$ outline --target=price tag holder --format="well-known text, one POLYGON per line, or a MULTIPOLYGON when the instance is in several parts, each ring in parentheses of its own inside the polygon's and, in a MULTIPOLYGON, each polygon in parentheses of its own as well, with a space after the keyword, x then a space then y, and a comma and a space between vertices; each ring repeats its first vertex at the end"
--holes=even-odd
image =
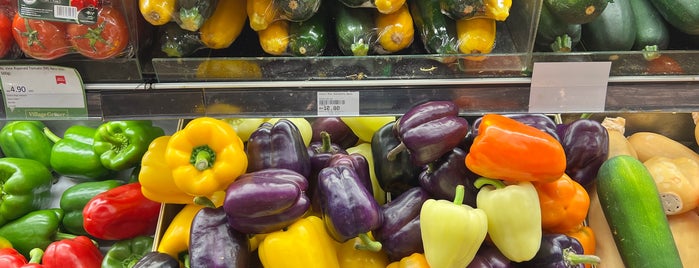
POLYGON ((355 91, 353 92, 317 92, 317 115, 322 116, 359 116, 359 92, 355 91))
POLYGON ((594 112, 603 112, 605 107, 607 88, 611 66, 611 62, 535 62, 533 68, 529 105, 529 112, 536 113, 594 112))
POLYGON ((0 66, 0 86, 4 102, 7 119, 19 120, 70 119, 86 119, 88 114, 84 86, 79 73, 73 68, 45 65, 30 65, 28 66, 0 66))

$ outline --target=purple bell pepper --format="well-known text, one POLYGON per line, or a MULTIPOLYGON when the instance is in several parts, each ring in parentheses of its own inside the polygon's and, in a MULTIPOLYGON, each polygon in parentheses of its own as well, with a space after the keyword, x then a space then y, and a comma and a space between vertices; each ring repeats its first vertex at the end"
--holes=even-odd
POLYGON ((324 221, 329 234, 337 241, 344 242, 352 238, 359 236, 365 243, 370 242, 374 242, 369 244, 365 244, 366 249, 376 251, 381 249, 380 243, 369 240, 367 233, 380 227, 383 222, 383 215, 378 204, 371 193, 359 182, 357 173, 350 167, 343 165, 339 165, 325 168, 319 174, 319 184, 320 206, 324 221))
POLYGON ((393 196, 398 196, 403 192, 413 187, 419 186, 418 177, 423 167, 412 164, 408 151, 401 151, 396 153, 391 149, 401 145, 400 141, 395 135, 393 131, 395 122, 392 122, 385 125, 375 132, 372 137, 371 144, 372 155, 374 160, 374 169, 377 181, 382 189, 393 196), (391 154, 391 159, 388 158, 391 154))
POLYGON ((437 199, 454 200, 455 196, 455 189, 457 185, 465 185, 464 204, 475 207, 478 190, 474 185, 475 181, 479 176, 469 170, 464 163, 467 152, 457 147, 450 152, 446 154, 436 161, 427 165, 419 177, 420 186, 426 190, 430 195, 437 199))
POLYGON ((321 117, 314 119, 311 123, 312 135, 311 142, 319 142, 322 140, 321 133, 323 131, 328 133, 335 144, 337 144, 340 148, 345 149, 356 145, 359 139, 349 127, 338 117, 321 117))
POLYGON ((295 171, 307 178, 311 172, 311 166, 308 153, 299 130, 290 120, 282 119, 273 124, 265 122, 252 133, 247 143, 246 150, 248 161, 248 167, 247 172, 252 172, 270 168, 283 168, 295 171))
MULTIPOLYGON (((510 118, 543 131, 548 134, 559 140, 559 136, 557 132, 557 124, 548 116, 544 114, 503 114, 503 116, 510 118)), ((475 137, 478 133, 478 129, 482 119, 481 116, 474 121, 472 129, 473 135, 475 137)))
POLYGON ((259 171, 243 174, 227 187, 223 208, 228 218, 228 221, 233 228, 243 233, 250 234, 267 233, 284 228, 303 216, 310 207, 310 200, 305 192, 308 186, 307 180, 299 173, 286 169, 267 169, 259 171))
POLYGON ((584 251, 582 246, 578 240, 564 234, 544 234, 542 237, 542 242, 539 250, 532 260, 522 262, 517 267, 546 268, 584 268, 586 264, 600 264, 600 258, 594 255, 584 255, 584 251))
POLYGON ((204 207, 195 215, 190 229, 189 246, 189 258, 191 267, 208 267, 212 268, 235 267, 247 267, 250 259, 249 246, 249 241, 246 235, 233 229, 228 223, 226 214, 222 208, 214 208, 204 207))
POLYGON ((578 119, 569 124, 559 125, 558 130, 558 134, 566 156, 566 168, 565 173, 577 182, 586 187, 588 187, 593 183, 602 164, 608 158, 609 146, 609 138, 607 130, 599 122, 588 119, 578 119))
POLYGON ((400 145, 391 151, 409 150, 411 160, 414 165, 421 166, 434 161, 460 144, 469 132, 469 125, 467 120, 458 116, 459 109, 452 101, 432 101, 417 105, 405 113, 394 126, 394 131, 401 141, 400 145))
POLYGON ((508 268, 513 267, 512 263, 513 262, 506 257, 494 246, 484 243, 483 243, 476 254, 473 260, 469 264, 466 268, 508 268))
POLYGON ((328 166, 328 163, 331 157, 336 154, 347 154, 347 152, 336 144, 332 143, 330 135, 326 132, 321 132, 321 141, 312 141, 307 148, 310 161, 311 169, 310 175, 307 178, 309 183, 308 192, 311 197, 314 198, 317 186, 317 178, 319 171, 328 166))
POLYGON ((382 212, 384 220, 382 226, 372 232, 376 240, 382 243, 383 249, 387 254, 390 261, 397 261, 414 253, 420 253, 424 252, 420 228, 420 211, 423 203, 430 198, 429 193, 420 187, 415 187, 406 191, 397 198, 382 206, 382 212))
POLYGON ((373 193, 373 187, 370 176, 368 160, 362 155, 357 153, 351 154, 338 154, 334 155, 329 159, 328 164, 329 167, 343 165, 347 166, 351 168, 356 172, 358 181, 371 193, 373 193))

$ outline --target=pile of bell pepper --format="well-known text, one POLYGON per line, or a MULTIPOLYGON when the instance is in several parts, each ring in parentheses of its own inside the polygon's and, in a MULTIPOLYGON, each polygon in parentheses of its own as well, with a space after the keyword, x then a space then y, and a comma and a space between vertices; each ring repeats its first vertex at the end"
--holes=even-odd
MULTIPOLYGON (((416 104, 399 117, 253 118, 195 118, 170 135, 147 121, 113 121, 96 128, 74 125, 58 137, 40 122, 11 122, 0 133, 0 147, 6 155, 0 161, 5 187, 21 178, 20 184, 31 186, 20 193, 6 192, 18 196, 0 204, 0 237, 6 237, 21 257, 16 263, 51 263, 51 258, 59 258, 57 265, 79 262, 126 264, 130 267, 515 267, 578 267, 600 262, 594 255, 594 234, 584 224, 590 202, 586 187, 594 178, 596 162, 606 157, 606 130, 585 117, 568 124, 558 124, 545 114, 486 114, 471 121, 459 115, 459 107, 451 101, 428 101, 416 104), (52 172, 80 182, 63 191, 59 209, 46 206, 54 178, 52 172), (68 243, 83 257, 73 260, 56 253, 54 242, 68 243), (162 205, 180 210, 171 218, 157 219, 162 205), (26 231, 27 224, 46 225, 44 232, 26 231), (105 240, 114 244, 106 251, 94 246, 105 240), (152 236, 160 219, 162 231, 155 242, 152 236), (86 238, 98 251, 86 250, 86 238), (28 234, 42 239, 18 239, 28 234), (127 171, 133 176, 118 178, 127 171)), ((6 259, 0 250, 0 264, 6 259)))

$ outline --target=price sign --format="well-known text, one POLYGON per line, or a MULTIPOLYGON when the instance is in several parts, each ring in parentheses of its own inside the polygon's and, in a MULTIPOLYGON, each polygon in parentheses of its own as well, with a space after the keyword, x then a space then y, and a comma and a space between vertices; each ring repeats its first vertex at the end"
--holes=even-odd
POLYGON ((611 62, 536 62, 533 67, 529 105, 529 112, 538 113, 583 112, 599 112, 604 111, 605 107, 607 88, 611 66, 611 62))
POLYGON ((359 115, 359 92, 317 92, 317 114, 320 116, 355 116, 359 115))
POLYGON ((26 119, 85 119, 87 115, 87 108, 84 87, 79 73, 73 68, 43 65, 33 65, 29 66, 0 66, 0 87, 3 97, 7 119, 21 120, 26 119))

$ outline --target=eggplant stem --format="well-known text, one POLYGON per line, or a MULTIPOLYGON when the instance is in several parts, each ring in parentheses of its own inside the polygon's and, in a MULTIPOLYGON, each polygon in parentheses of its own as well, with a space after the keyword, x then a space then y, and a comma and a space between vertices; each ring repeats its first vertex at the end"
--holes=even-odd
POLYGON ((392 161, 396 159, 396 156, 407 148, 403 142, 401 142, 401 143, 392 149, 388 152, 386 158, 390 161, 392 161))
POLYGON ((374 252, 378 252, 382 249, 382 245, 380 242, 372 240, 368 235, 367 233, 362 233, 357 236, 361 239, 361 243, 355 244, 355 249, 362 250, 366 250, 374 252))

